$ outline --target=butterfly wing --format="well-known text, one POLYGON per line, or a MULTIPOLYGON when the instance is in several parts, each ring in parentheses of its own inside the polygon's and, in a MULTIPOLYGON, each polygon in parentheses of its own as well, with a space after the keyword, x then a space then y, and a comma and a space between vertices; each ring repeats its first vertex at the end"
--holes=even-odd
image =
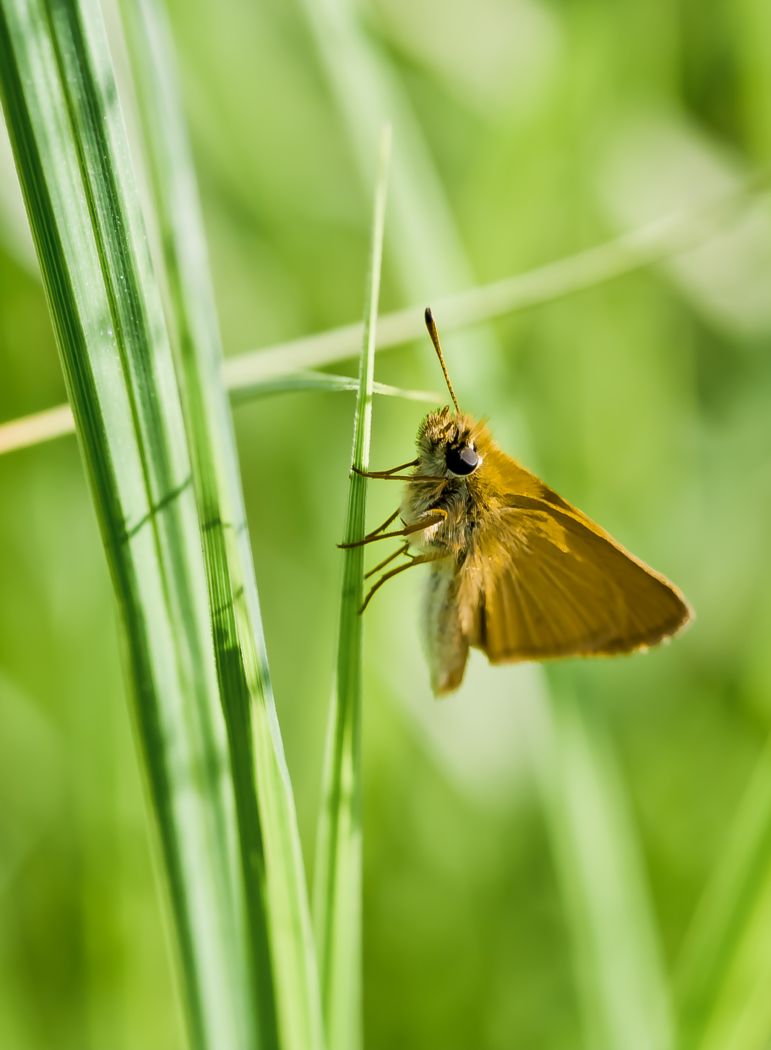
POLYGON ((478 607, 468 635, 469 644, 482 648, 493 663, 575 656, 606 655, 631 651, 653 645, 676 632, 690 619, 691 612, 682 594, 667 580, 629 553, 601 528, 530 475, 529 494, 510 493, 497 516, 496 527, 484 531, 469 558, 468 571, 478 577, 478 607))
POLYGON ((462 574, 457 572, 454 559, 444 559, 431 564, 426 595, 425 614, 422 621, 425 629, 425 643, 434 695, 442 695, 453 691, 461 684, 467 660, 472 626, 471 622, 464 623, 463 610, 474 607, 460 601, 460 591, 465 582, 462 574))

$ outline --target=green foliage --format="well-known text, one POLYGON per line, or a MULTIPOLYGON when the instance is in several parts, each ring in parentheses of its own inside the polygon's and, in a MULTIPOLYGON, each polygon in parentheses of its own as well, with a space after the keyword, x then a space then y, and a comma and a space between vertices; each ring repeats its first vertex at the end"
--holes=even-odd
MULTIPOLYGON (((697 4, 551 5, 535 0, 472 3, 251 5, 171 0, 169 15, 208 235, 204 244, 167 51, 141 36, 156 7, 126 3, 130 47, 157 215, 155 273, 168 273, 169 341, 147 252, 95 4, 0 0, 0 80, 111 574, 109 579, 74 444, 59 442, 0 457, 2 596, 0 603, 0 1045, 20 1050, 186 1046, 168 954, 115 638, 111 578, 122 596, 121 643, 148 671, 134 678, 136 721, 158 810, 193 1037, 220 1047, 281 1039, 312 1045, 319 1028, 299 845, 312 858, 335 649, 358 660, 353 616, 339 634, 340 520, 347 497, 351 399, 325 393, 353 381, 297 373, 355 357, 362 343, 361 288, 367 253, 378 126, 393 120, 394 148, 378 339, 378 376, 393 389, 440 385, 419 317, 432 303, 462 405, 488 419, 500 443, 682 587, 698 613, 694 626, 672 645, 640 657, 548 669, 471 667, 462 692, 441 705, 431 701, 418 641, 420 570, 384 587, 364 619, 361 768, 323 818, 338 823, 350 894, 332 892, 329 845, 311 865, 327 1016, 337 1008, 345 1039, 357 1040, 357 829, 366 828, 363 862, 363 1023, 368 1048, 763 1049, 771 1037, 769 774, 771 563, 768 557, 771 226, 763 173, 769 154, 768 4, 754 0, 705 15, 697 4), (236 419, 240 471, 219 376, 216 298, 236 419), (344 942, 351 997, 327 965, 330 934, 344 942), (266 982, 259 969, 282 914, 290 932, 266 982), (253 550, 277 707, 264 663, 251 564, 253 550), (245 813, 266 837, 244 865, 245 813), (180 400, 168 343, 181 349, 180 400), (269 866, 271 828, 285 868, 269 866), (222 710, 224 682, 239 702, 222 710), (294 786, 298 836, 282 749, 294 786), (216 525, 199 542, 200 515, 216 525)), ((7 154, 0 150, 0 419, 11 421, 62 401, 65 393, 7 154)), ((391 397, 380 401, 372 437, 373 467, 409 458, 421 407, 391 397)), ((394 488, 370 486, 368 517, 378 523, 393 507, 394 488)), ((337 754, 352 770, 353 732, 337 754)))

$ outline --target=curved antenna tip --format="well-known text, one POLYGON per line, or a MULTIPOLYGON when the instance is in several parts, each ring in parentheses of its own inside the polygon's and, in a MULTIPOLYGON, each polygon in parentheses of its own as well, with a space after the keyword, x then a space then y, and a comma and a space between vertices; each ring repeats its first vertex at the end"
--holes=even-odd
POLYGON ((447 369, 443 354, 441 348, 439 336, 433 316, 432 311, 430 307, 426 307, 424 316, 427 329, 435 350, 453 403, 457 414, 460 415, 460 409, 447 369))

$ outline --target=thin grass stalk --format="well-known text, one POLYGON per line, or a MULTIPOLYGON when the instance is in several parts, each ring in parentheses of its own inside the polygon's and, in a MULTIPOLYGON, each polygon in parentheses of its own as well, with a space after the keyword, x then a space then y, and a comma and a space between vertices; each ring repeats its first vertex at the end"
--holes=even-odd
MULTIPOLYGON (((445 322, 445 316, 430 290, 437 280, 450 287, 465 283, 466 262, 442 183, 408 97, 393 66, 363 30, 352 0, 306 0, 303 8, 355 152, 361 159, 374 122, 384 107, 392 114, 399 135, 401 164, 394 174, 393 204, 400 241, 394 255, 398 262, 398 278, 412 294, 417 286, 445 322)), ((607 1044, 609 1048, 643 1046, 643 1041, 629 1042, 639 1018, 641 1031, 658 1038, 660 1017, 664 1040, 667 1026, 666 1008, 653 1001, 662 981, 644 936, 653 926, 644 894, 628 893, 628 905, 638 913, 630 937, 638 933, 641 941, 629 947, 643 967, 639 984, 627 979, 622 982, 624 1008, 630 1021, 621 1041, 607 1044)), ((477 385, 496 387, 501 357, 484 351, 492 349, 491 333, 482 329, 475 332, 474 353, 462 354, 453 360, 454 373, 462 385, 464 372, 473 372, 477 385)), ((594 816, 609 823, 597 826, 610 861, 607 866, 629 871, 630 877, 641 879, 634 852, 615 844, 611 811, 597 806, 594 816)), ((601 1004, 610 1026, 617 1024, 618 1009, 613 1000, 613 982, 599 968, 607 962, 606 954, 591 954, 587 960, 597 968, 595 980, 602 997, 601 1004)), ((583 914, 592 921, 590 937, 605 939, 608 927, 597 908, 590 879, 581 883, 583 914)), ((573 865, 581 866, 586 844, 580 826, 570 826, 565 840, 573 865)), ((581 784, 569 782, 564 787, 565 797, 580 789, 581 784)), ((576 819, 575 810, 566 805, 562 813, 570 822, 576 819)), ((550 283, 558 285, 564 274, 547 274, 550 283)), ((667 1043, 649 1042, 645 1050, 653 1050, 667 1043)), ((493 303, 502 290, 498 288, 489 295, 493 303)), ((623 884, 619 889, 618 902, 625 900, 623 884)), ((505 299, 511 296, 511 288, 503 290, 505 299)), ((415 316, 412 331, 420 330, 415 316)), ((533 289, 518 289, 527 296, 533 289)), ((626 829, 633 841, 634 829, 626 829)), ((602 274, 602 264, 593 273, 602 274)), ((619 1029, 610 1028, 612 1037, 619 1029)), ((588 747, 588 758, 595 757, 588 747)))
MULTIPOLYGON (((355 547, 344 550, 336 677, 329 722, 324 786, 318 833, 314 889, 314 921, 319 958, 323 1004, 330 1046, 338 1050, 357 1050, 362 1046, 361 985, 362 958, 361 939, 362 847, 361 805, 362 637, 363 622, 359 613, 363 592, 363 547, 355 547)), ((381 132, 379 173, 374 205, 370 267, 365 300, 365 322, 353 436, 352 458, 344 538, 347 543, 358 539, 365 533, 367 480, 352 469, 368 470, 374 373, 375 334, 379 294, 390 145, 390 128, 381 132)))
MULTIPOLYGON (((68 403, 47 409, 0 424, 0 455, 43 443, 75 433, 74 419, 68 403)), ((230 393, 231 404, 237 405, 285 393, 310 392, 357 392, 359 380, 355 377, 303 370, 291 375, 256 380, 251 384, 233 389, 230 393)), ((373 389, 375 395, 393 397, 434 404, 441 400, 442 395, 435 391, 404 389, 387 384, 375 383, 373 389)))
MULTIPOLYGON (((663 261, 706 242, 768 188, 769 174, 761 172, 732 192, 691 211, 673 214, 599 245, 526 272, 456 294, 433 299, 433 306, 445 332, 461 329, 580 293, 663 261)), ((247 352, 226 359, 223 364, 224 379, 235 403, 291 389, 355 389, 358 381, 305 370, 330 365, 353 357, 361 346, 363 325, 359 322, 247 352), (297 370, 292 376, 285 374, 288 367, 297 370)), ((0 425, 0 454, 64 435, 73 429, 68 406, 58 406, 0 425)), ((423 304, 417 304, 379 317, 376 352, 405 344, 422 331, 423 304)), ((423 391, 398 391, 375 384, 375 392, 423 400, 423 391)))
POLYGON ((100 10, 91 0, 2 0, 0 7, 0 81, 6 118, 117 600, 138 729, 168 878, 191 1043, 200 1050, 261 1047, 260 1022, 248 993, 242 886, 237 858, 233 784, 217 682, 206 596, 206 581, 181 410, 160 299, 150 263, 100 10))
POLYGON ((170 311, 176 336, 178 371, 184 401, 208 583, 218 678, 226 721, 235 786, 241 851, 248 896, 255 994, 268 1038, 286 1050, 320 1050, 324 1043, 321 1004, 307 890, 293 796, 276 713, 265 647, 230 405, 221 374, 222 352, 197 190, 176 78, 172 45, 166 17, 157 0, 139 0, 125 5, 156 201, 170 291, 170 311), (267 1030, 275 1009, 277 1032, 267 1030))
MULTIPOLYGON (((670 214, 606 242, 521 273, 454 294, 430 297, 435 316, 441 317, 443 333, 458 330, 549 303, 588 290, 663 261, 706 242, 732 220, 738 220, 759 195, 768 193, 771 171, 762 170, 728 194, 723 194, 699 206, 670 214)), ((358 352, 362 337, 362 323, 354 323, 325 332, 242 353, 225 361, 227 382, 233 388, 294 368, 318 368, 346 360, 358 352)), ((397 347, 419 336, 422 332, 425 301, 379 317, 376 351, 397 347)))

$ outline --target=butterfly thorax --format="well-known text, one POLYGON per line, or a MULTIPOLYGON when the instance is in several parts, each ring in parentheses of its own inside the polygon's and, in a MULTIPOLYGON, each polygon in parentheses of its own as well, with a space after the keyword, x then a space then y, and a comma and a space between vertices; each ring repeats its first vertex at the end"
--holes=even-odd
POLYGON ((416 522, 432 512, 441 511, 445 517, 410 537, 410 543, 423 552, 439 553, 443 551, 461 562, 474 545, 482 522, 489 522, 496 509, 496 494, 490 473, 497 451, 487 428, 470 416, 452 413, 448 407, 426 416, 417 436, 418 462, 414 471, 414 479, 407 483, 401 507, 401 517, 407 523, 416 522), (457 475, 450 467, 459 450, 471 448, 477 453, 478 465, 466 476, 457 475))

